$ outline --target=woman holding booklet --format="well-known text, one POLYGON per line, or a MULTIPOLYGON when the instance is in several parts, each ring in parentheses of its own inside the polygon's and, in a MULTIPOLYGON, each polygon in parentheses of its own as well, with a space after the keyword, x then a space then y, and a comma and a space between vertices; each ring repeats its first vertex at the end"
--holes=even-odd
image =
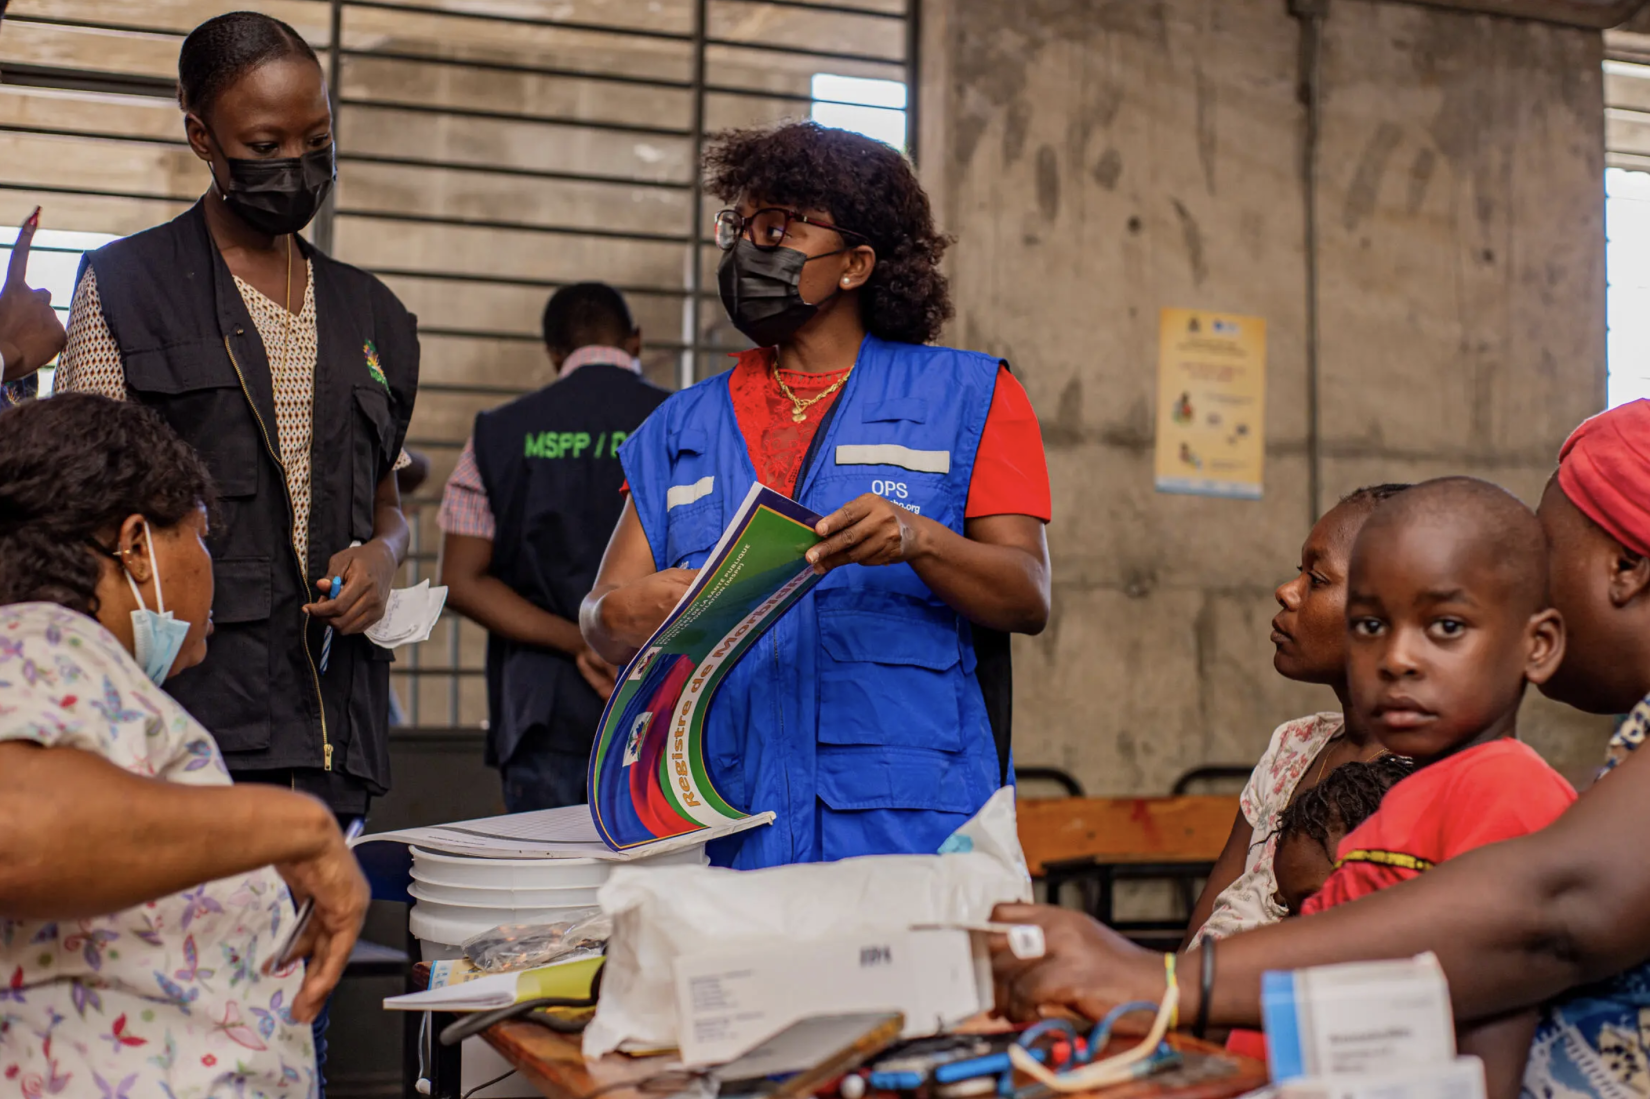
POLYGON ((953 311, 939 261, 945 246, 911 166, 896 150, 858 134, 795 123, 722 134, 706 155, 707 188, 731 206, 716 217, 720 295, 734 325, 755 344, 730 371, 673 395, 620 451, 631 492, 580 620, 587 643, 607 660, 627 662, 668 615, 756 481, 789 496, 823 517, 809 561, 824 579, 735 666, 717 692, 704 729, 708 778, 725 801, 747 812, 774 811, 775 824, 712 842, 713 862, 745 868, 875 853, 932 852, 1006 780, 1009 762, 1007 632, 1038 633, 1049 617, 1048 477, 1036 415, 1007 365, 994 357, 928 345, 953 311))

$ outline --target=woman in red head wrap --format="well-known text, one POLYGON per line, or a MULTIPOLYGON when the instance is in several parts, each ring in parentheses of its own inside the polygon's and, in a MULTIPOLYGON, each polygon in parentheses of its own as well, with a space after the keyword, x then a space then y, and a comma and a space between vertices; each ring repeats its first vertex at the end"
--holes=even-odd
MULTIPOLYGON (((1627 714, 1613 739, 1610 772, 1547 830, 1469 852, 1408 882, 1327 912, 1204 944, 1180 961, 1180 1019, 1221 1027, 1258 1025, 1263 971, 1435 951, 1445 968, 1458 1022, 1476 1024, 1541 1004, 1544 1008, 1523 1088, 1541 1099, 1591 1095, 1643 1096, 1650 1081, 1650 864, 1643 851, 1650 834, 1650 750, 1634 753, 1650 726, 1650 401, 1640 399, 1584 422, 1562 449, 1560 469, 1548 486, 1538 511, 1550 545, 1550 597, 1569 628, 1563 669, 1542 689, 1553 697, 1592 712, 1627 714)), ((1118 1003, 1162 997, 1166 970, 1161 956, 1135 947, 1078 912, 1035 906, 999 906, 996 920, 1042 924, 1048 949, 1041 959, 1022 961, 1001 950, 995 957, 999 1011, 1024 1018, 1055 1005, 1098 1019, 1118 1003)))

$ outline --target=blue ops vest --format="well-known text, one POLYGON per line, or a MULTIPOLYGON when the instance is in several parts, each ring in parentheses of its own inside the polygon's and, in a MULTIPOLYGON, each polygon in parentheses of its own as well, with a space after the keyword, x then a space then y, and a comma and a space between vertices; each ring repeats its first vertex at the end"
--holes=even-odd
MULTIPOLYGON (((744 869, 878 853, 931 853, 1002 784, 998 752, 979 683, 972 626, 928 588, 909 565, 835 568, 747 654, 718 689, 706 720, 706 763, 716 789, 732 804, 749 812, 775 811, 776 823, 713 843, 712 862, 744 869)), ((794 498, 822 516, 869 491, 962 533, 971 474, 994 391, 999 359, 950 349, 894 343, 866 336, 853 372, 814 441, 794 498)), ((638 515, 659 568, 701 566, 756 478, 723 374, 675 394, 627 441, 620 453, 638 515)))

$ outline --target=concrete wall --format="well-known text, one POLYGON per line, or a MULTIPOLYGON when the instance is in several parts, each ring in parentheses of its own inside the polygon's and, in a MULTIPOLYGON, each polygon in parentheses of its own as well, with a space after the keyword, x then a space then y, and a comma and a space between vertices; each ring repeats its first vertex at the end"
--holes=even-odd
MULTIPOLYGON (((925 6, 922 173, 957 244, 950 260, 958 309, 952 342, 1004 355, 1025 383, 1042 419, 1054 488, 1054 618, 1042 637, 1016 640, 1016 744, 1020 762, 1066 766, 1095 793, 1163 793, 1181 771, 1210 761, 1253 762, 1278 721, 1335 704, 1328 690, 1287 683, 1272 671, 1267 636, 1275 584, 1292 574, 1310 520, 1309 469, 1317 461, 1326 502, 1364 483, 1468 472, 1500 482, 1533 504, 1568 429, 1602 405, 1604 388, 1601 45, 1598 34, 1365 0, 1332 0, 1322 54, 1322 134, 1318 191, 1321 443, 1315 456, 1307 447, 1307 283, 1298 28, 1281 0, 972 0, 925 6), (1158 310, 1170 305, 1264 315, 1269 343, 1266 498, 1256 503, 1159 495, 1151 487, 1158 310)), ((1527 738, 1568 774, 1585 776, 1599 757, 1608 724, 1532 698, 1524 719, 1527 738)))

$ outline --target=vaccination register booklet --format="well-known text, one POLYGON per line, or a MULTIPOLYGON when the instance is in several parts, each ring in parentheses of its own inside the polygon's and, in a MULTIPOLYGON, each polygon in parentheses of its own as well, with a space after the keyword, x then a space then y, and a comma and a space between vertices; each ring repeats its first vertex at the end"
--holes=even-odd
POLYGON ((732 807, 714 788, 705 762, 703 732, 706 714, 721 681, 767 630, 819 581, 803 555, 821 540, 814 529, 821 518, 782 494, 756 483, 680 602, 622 673, 606 707, 589 763, 590 812, 602 840, 615 851, 629 851, 681 837, 771 821, 771 812, 752 816, 732 807))

